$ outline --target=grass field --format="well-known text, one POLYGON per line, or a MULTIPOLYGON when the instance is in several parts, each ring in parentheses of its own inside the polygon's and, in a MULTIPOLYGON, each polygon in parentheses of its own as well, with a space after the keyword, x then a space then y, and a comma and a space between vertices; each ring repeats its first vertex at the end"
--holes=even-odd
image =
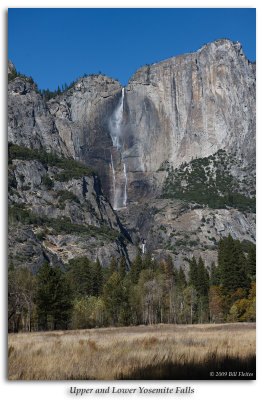
POLYGON ((234 323, 230 324, 184 325, 161 325, 95 329, 70 331, 61 331, 8 334, 8 379, 13 380, 104 380, 129 379, 255 379, 255 323, 234 323), (237 372, 237 376, 232 376, 230 372, 237 372), (214 372, 214 376, 210 376, 210 372, 214 372))

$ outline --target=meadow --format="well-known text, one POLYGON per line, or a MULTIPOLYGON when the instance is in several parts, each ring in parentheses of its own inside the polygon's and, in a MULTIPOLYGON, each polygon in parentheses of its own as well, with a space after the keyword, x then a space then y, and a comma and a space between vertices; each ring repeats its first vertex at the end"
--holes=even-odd
POLYGON ((157 325, 91 329, 83 330, 56 331, 8 334, 8 380, 85 380, 160 379, 255 379, 256 329, 256 323, 231 323, 229 324, 172 325, 162 324, 157 325))

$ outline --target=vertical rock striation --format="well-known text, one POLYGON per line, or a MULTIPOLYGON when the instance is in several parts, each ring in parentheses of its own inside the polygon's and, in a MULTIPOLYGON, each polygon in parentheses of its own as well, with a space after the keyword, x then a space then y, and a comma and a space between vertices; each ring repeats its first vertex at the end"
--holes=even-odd
POLYGON ((130 80, 126 90, 124 110, 125 110, 126 147, 127 167, 130 172, 130 185, 143 173, 156 172, 163 162, 168 161, 170 165, 176 167, 183 163, 199 157, 206 157, 216 152, 220 149, 235 153, 242 159, 246 165, 255 160, 255 65, 247 60, 242 50, 240 43, 234 43, 224 38, 204 46, 195 53, 185 54, 139 69, 130 80))

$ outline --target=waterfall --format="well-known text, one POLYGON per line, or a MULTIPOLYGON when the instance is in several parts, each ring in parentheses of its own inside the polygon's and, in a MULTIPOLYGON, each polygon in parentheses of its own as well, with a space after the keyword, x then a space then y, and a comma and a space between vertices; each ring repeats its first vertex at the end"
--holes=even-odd
POLYGON ((122 94, 119 102, 110 119, 109 127, 110 129, 110 133, 112 141, 114 147, 121 151, 122 145, 121 141, 122 139, 122 128, 123 112, 124 92, 124 88, 122 88, 122 94))
POLYGON ((122 94, 117 106, 109 120, 109 128, 113 146, 117 148, 120 153, 123 164, 123 176, 117 179, 116 172, 114 168, 114 164, 113 159, 111 153, 111 164, 113 184, 113 196, 114 194, 113 208, 116 210, 127 206, 127 175, 126 164, 124 159, 123 146, 123 134, 122 125, 123 119, 124 97, 124 88, 122 88, 122 94))
POLYGON ((123 159, 124 167, 124 174, 125 180, 124 193, 123 206, 126 207, 127 199, 127 180, 126 165, 125 161, 123 159))
POLYGON ((117 207, 116 190, 116 179, 114 166, 113 162, 112 153, 111 156, 111 163, 112 175, 113 185, 114 201, 113 208, 116 209, 117 207))

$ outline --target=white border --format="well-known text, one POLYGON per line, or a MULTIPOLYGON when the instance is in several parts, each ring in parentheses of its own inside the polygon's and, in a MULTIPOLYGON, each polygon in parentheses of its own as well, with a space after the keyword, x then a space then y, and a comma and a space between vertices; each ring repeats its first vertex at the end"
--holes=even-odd
MULTIPOLYGON (((1 312, 2 320, 0 332, 2 353, 0 369, 0 391, 2 398, 11 400, 24 398, 38 400, 74 398, 74 396, 68 394, 70 386, 89 387, 105 387, 109 386, 128 387, 137 387, 143 383, 145 387, 180 386, 193 386, 196 394, 185 397, 200 400, 212 399, 216 400, 231 399, 247 400, 253 398, 257 400, 263 398, 262 380, 263 372, 261 357, 263 350, 263 338, 261 334, 263 321, 258 321, 257 381, 228 382, 204 381, 156 381, 137 382, 133 381, 121 382, 113 381, 109 382, 77 381, 43 382, 7 382, 7 369, 6 364, 7 360, 6 353, 7 346, 6 307, 7 286, 5 270, 6 266, 6 186, 6 165, 7 159, 6 150, 6 77, 7 43, 7 9, 14 7, 24 8, 29 7, 36 8, 36 3, 32 0, 23 2, 2 0, 0 8, 1 12, 1 86, 0 97, 1 123, 0 148, 2 153, 1 162, 1 218, 2 224, 0 245, 2 258, 1 269, 1 312)), ((258 219, 257 229, 258 247, 258 275, 257 279, 258 293, 262 291, 263 276, 260 253, 263 252, 261 244, 263 237, 261 230, 264 222, 263 215, 262 196, 263 192, 262 179, 263 166, 262 161, 263 138, 262 125, 261 99, 263 78, 262 54, 264 50, 262 44, 264 19, 263 6, 263 1, 237 0, 219 2, 215 1, 164 1, 136 0, 127 2, 121 1, 78 1, 74 3, 66 0, 55 1, 47 0, 37 7, 58 7, 62 8, 91 7, 155 7, 159 8, 168 7, 187 7, 200 8, 225 7, 230 8, 257 7, 257 71, 261 71, 257 75, 257 130, 258 134, 257 145, 257 153, 258 157, 257 168, 258 183, 257 187, 258 199, 257 215, 258 219)), ((121 395, 109 395, 99 396, 87 395, 81 397, 87 399, 111 399, 138 398, 157 399, 164 398, 168 399, 183 398, 183 396, 173 395, 129 395, 125 397, 121 395)), ((258 317, 261 319, 263 297, 261 292, 258 296, 258 317)))

